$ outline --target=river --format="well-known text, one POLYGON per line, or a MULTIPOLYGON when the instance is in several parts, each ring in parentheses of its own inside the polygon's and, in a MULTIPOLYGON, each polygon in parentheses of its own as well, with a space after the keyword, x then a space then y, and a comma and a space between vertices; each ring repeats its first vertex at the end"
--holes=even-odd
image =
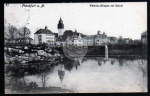
POLYGON ((54 86, 72 90, 75 92, 80 92, 78 93, 87 92, 85 93, 90 92, 90 93, 95 92, 101 93, 110 92, 146 92, 147 90, 147 62, 145 59, 135 58, 137 59, 117 58, 109 58, 109 60, 103 60, 103 58, 99 57, 84 57, 82 60, 78 61, 63 61, 56 64, 55 65, 52 70, 46 73, 37 74, 31 75, 26 75, 24 78, 27 83, 33 81, 37 83, 39 87, 43 87, 43 82, 45 87, 54 86), (42 81, 42 78, 44 78, 45 81, 42 81))

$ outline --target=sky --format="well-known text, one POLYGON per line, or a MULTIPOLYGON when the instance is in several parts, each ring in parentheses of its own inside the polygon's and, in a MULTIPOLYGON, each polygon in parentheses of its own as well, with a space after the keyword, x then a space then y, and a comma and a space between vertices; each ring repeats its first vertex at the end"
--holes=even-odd
POLYGON ((57 25, 60 18, 61 17, 63 21, 64 25, 64 30, 70 30, 75 31, 75 29, 79 32, 88 35, 93 35, 97 34, 97 31, 100 30, 102 34, 104 32, 109 36, 113 36, 117 37, 121 36, 124 38, 140 39, 141 37, 141 33, 145 31, 147 31, 147 2, 119 2, 121 3, 114 2, 108 3, 110 2, 104 3, 100 3, 96 2, 98 3, 34 3, 28 4, 30 3, 23 3, 26 5, 37 5, 34 7, 26 7, 21 4, 22 3, 14 4, 4 5, 4 25, 6 25, 10 24, 15 26, 18 28, 25 26, 29 28, 31 32, 31 37, 34 38, 34 34, 38 29, 42 28, 44 29, 46 25, 50 31, 57 33, 58 33, 57 25), (101 5, 107 5, 111 6, 112 5, 117 5, 115 4, 122 5, 122 7, 105 7, 101 5), (99 5, 99 7, 90 7, 90 5, 99 5), (44 7, 37 7, 38 5, 41 6, 44 4, 44 7))

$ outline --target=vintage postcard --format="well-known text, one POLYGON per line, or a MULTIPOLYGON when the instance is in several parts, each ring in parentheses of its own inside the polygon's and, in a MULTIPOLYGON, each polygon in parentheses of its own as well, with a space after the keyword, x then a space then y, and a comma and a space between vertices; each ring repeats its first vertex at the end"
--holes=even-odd
POLYGON ((5 94, 40 94, 63 93, 111 93, 144 92, 148 92, 147 57, 147 2, 95 2, 87 3, 17 3, 4 3, 4 54, 5 94))

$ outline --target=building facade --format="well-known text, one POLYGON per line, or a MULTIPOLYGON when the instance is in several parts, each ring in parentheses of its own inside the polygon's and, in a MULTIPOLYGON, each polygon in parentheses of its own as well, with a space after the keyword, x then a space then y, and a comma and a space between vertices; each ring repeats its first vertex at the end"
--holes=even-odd
POLYGON ((73 42, 74 46, 82 46, 86 45, 86 43, 84 39, 84 38, 81 37, 81 34, 78 35, 80 36, 74 35, 74 41, 73 42))
POLYGON ((47 29, 47 25, 45 28, 46 29, 40 29, 36 32, 34 34, 34 44, 41 44, 45 43, 50 44, 54 44, 55 42, 55 37, 54 33, 47 29))
POLYGON ((97 34, 96 36, 95 34, 94 41, 95 46, 104 45, 102 44, 106 43, 107 39, 107 36, 104 31, 101 35, 101 31, 98 31, 97 34))
POLYGON ((107 36, 104 31, 101 35, 101 33, 99 30, 96 35, 89 35, 85 36, 85 40, 87 44, 87 46, 98 46, 102 45, 107 42, 107 36))
POLYGON ((84 37, 85 40, 87 44, 87 46, 94 46, 94 41, 95 43, 94 39, 95 35, 88 35, 84 37))

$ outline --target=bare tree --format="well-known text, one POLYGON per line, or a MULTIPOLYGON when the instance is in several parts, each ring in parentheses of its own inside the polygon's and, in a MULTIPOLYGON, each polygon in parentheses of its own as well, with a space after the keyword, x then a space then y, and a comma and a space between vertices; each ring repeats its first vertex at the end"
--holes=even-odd
POLYGON ((18 34, 18 31, 16 27, 12 25, 8 25, 10 26, 5 26, 4 29, 4 34, 5 40, 7 38, 8 39, 13 42, 14 42, 17 37, 16 38, 17 35, 15 34, 18 34))
POLYGON ((134 62, 132 61, 127 63, 128 67, 132 69, 130 70, 134 70, 133 71, 137 72, 137 71, 142 73, 142 77, 143 78, 142 82, 143 80, 142 84, 141 88, 142 86, 142 91, 146 91, 146 89, 145 89, 147 86, 147 61, 143 59, 138 59, 140 60, 135 60, 134 62))
POLYGON ((54 66, 47 66, 47 67, 43 64, 43 65, 42 64, 40 68, 41 69, 41 72, 38 74, 38 77, 42 80, 42 86, 45 87, 46 83, 47 80, 50 78, 49 76, 51 72, 54 70, 54 66), (46 68, 45 68, 46 67, 46 68))
POLYGON ((48 78, 46 78, 46 72, 43 72, 41 75, 42 83, 43 87, 45 87, 46 81, 48 78))
POLYGON ((11 25, 7 28, 9 28, 8 31, 9 29, 9 34, 11 39, 15 39, 15 36, 18 32, 16 27, 11 25))
POLYGON ((26 39, 30 36, 31 32, 30 29, 27 28, 27 27, 23 27, 19 29, 19 37, 23 39, 23 43, 26 43, 26 39))

